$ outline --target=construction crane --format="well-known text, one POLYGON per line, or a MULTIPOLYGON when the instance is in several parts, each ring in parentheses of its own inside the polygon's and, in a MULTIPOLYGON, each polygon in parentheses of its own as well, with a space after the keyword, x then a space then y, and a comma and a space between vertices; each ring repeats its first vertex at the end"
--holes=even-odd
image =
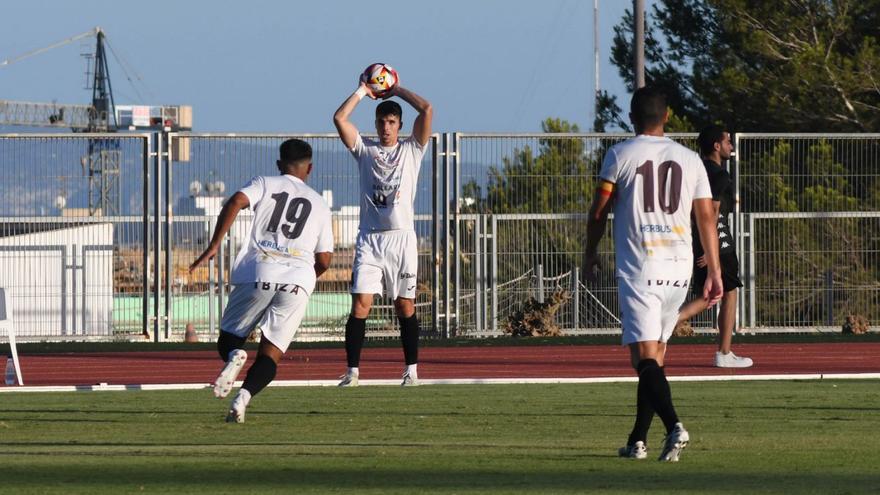
POLYGON ((8 67, 23 60, 92 36, 96 38, 92 84, 92 105, 50 103, 6 100, 0 99, 0 125, 70 128, 76 131, 91 132, 112 132, 118 130, 192 130, 191 107, 186 105, 115 105, 110 79, 105 47, 106 35, 99 26, 90 30, 52 44, 5 60, 0 63, 0 68, 8 67))
MULTIPOLYGON (((0 62, 0 68, 7 67, 23 60, 92 36, 96 37, 96 44, 91 82, 92 100, 90 105, 0 100, 0 125, 15 126, 69 128, 76 132, 115 132, 121 130, 161 130, 165 131, 192 130, 192 112, 190 106, 115 105, 105 47, 106 39, 104 31, 98 26, 91 30, 0 62)), ((88 154, 82 158, 83 172, 89 176, 89 215, 120 215, 120 166, 122 159, 118 138, 89 138, 88 154)))

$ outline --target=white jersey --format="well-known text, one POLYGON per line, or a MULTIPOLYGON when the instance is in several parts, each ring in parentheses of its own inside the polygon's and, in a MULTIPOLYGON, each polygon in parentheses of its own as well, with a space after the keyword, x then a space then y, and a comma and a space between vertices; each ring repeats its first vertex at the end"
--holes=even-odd
POLYGON ((331 212, 324 199, 300 179, 290 174, 271 177, 257 176, 239 191, 248 197, 254 217, 247 243, 239 252, 233 266, 231 280, 232 284, 246 284, 256 282, 266 282, 297 285, 309 293, 313 292, 316 281, 315 265, 315 253, 333 251, 331 212))
POLYGON ((613 223, 617 276, 637 280, 672 280, 689 279, 692 271, 691 226, 692 201, 701 198, 713 198, 703 162, 696 153, 666 137, 640 135, 613 146, 607 153, 599 177, 615 184, 616 193, 613 223))
POLYGON ((414 205, 417 181, 422 159, 427 147, 420 144, 413 135, 391 147, 385 147, 375 140, 365 139, 358 135, 351 151, 357 161, 359 173, 360 195, 360 220, 359 229, 363 232, 370 232, 392 230, 414 230, 414 205))

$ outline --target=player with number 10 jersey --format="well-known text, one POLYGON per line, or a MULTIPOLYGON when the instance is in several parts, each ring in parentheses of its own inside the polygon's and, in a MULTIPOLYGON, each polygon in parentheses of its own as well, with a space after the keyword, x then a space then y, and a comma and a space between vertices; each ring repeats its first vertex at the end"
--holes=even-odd
POLYGON ((701 159, 696 153, 664 136, 639 135, 614 146, 606 154, 600 173, 600 178, 615 185, 616 195, 613 226, 616 260, 616 275, 627 279, 640 280, 685 280, 691 277, 693 255, 691 247, 691 204, 694 199, 712 197, 706 173, 701 159), (638 180, 640 187, 633 187, 638 180))

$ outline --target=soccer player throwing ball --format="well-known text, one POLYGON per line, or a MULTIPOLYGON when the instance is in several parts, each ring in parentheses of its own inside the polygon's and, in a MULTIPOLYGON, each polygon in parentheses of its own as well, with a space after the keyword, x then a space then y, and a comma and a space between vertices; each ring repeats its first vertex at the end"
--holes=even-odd
POLYGON ((629 346, 632 365, 638 374, 636 421, 626 445, 618 453, 623 457, 642 459, 647 457, 647 434, 655 412, 661 417, 667 432, 659 461, 677 461, 690 436, 676 414, 664 368, 664 358, 668 342, 677 321, 679 308, 686 298, 692 269, 691 230, 691 210, 695 213, 699 237, 704 248, 707 271, 701 297, 711 306, 720 299, 722 292, 715 213, 712 202, 712 195, 704 166, 698 155, 663 135, 668 115, 665 95, 653 87, 642 87, 633 94, 630 114, 637 136, 612 147, 605 156, 589 215, 583 267, 588 280, 595 281, 598 266, 597 247, 605 231, 606 220, 613 203, 615 256, 622 327, 622 344, 629 346))
POLYGON ((362 81, 356 91, 343 102, 334 115, 334 123, 342 141, 355 158, 359 172, 360 220, 356 243, 351 286, 352 302, 350 315, 346 324, 345 341, 348 368, 338 386, 358 386, 359 362, 365 334, 366 321, 375 295, 382 293, 384 279, 385 294, 393 298, 399 323, 405 363, 402 386, 417 385, 419 324, 415 311, 417 276, 417 239, 414 228, 414 203, 419 170, 431 133, 432 108, 429 102, 398 84, 389 91, 380 95, 376 94, 362 81), (376 107, 375 124, 378 140, 363 138, 349 117, 364 96, 385 100, 376 107), (401 105, 386 98, 400 97, 418 112, 410 138, 401 141, 398 136, 403 124, 401 105))
POLYGON ((257 357, 249 369, 241 388, 231 404, 226 421, 243 423, 249 401, 275 378, 278 363, 290 344, 304 316, 309 298, 320 275, 329 268, 333 249, 331 213, 322 196, 306 185, 305 181, 312 169, 312 151, 309 144, 296 138, 281 143, 277 166, 282 175, 269 177, 257 176, 229 199, 221 210, 209 246, 190 267, 190 272, 216 255, 223 240, 241 209, 251 207, 255 213, 247 243, 238 253, 231 274, 232 289, 221 322, 217 346, 220 356, 226 363, 215 381, 213 389, 215 397, 222 398, 228 396, 248 354, 242 349, 248 336, 256 326, 260 326, 262 334, 257 357))

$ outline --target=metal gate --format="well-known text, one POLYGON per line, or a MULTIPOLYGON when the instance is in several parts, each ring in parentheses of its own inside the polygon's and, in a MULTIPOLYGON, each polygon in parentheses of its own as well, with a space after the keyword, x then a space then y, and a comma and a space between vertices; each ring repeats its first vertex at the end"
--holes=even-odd
MULTIPOLYGON (((215 334, 228 289, 229 269, 250 223, 247 211, 241 214, 215 263, 189 276, 186 268, 207 243, 223 200, 254 175, 274 174, 278 145, 289 136, 304 139, 313 145, 316 167, 309 184, 331 199, 337 248, 332 269, 321 281, 298 339, 341 339, 350 303, 348 287, 357 219, 357 176, 353 159, 335 134, 58 134, 0 134, 0 167, 4 172, 0 197, 0 286, 6 287, 24 330, 22 340, 179 339, 188 325, 207 336, 215 334)), ((540 300, 566 292, 569 298, 558 313, 557 324, 569 333, 617 332, 616 286, 610 268, 598 285, 585 285, 578 270, 586 213, 604 151, 628 134, 445 134, 432 136, 417 186, 416 227, 419 238, 419 317, 433 336, 500 336, 509 317, 530 300, 540 300)), ((736 157, 730 164, 736 182, 738 202, 733 224, 745 287, 739 301, 740 326, 751 330, 798 331, 838 328, 845 315, 862 315, 872 322, 880 318, 880 236, 880 134, 737 134, 736 157)), ((382 337, 398 334, 391 301, 382 299, 369 319, 369 336, 382 337)), ((614 264, 611 235, 599 246, 607 268, 614 264)), ((693 148, 695 135, 670 136, 693 148)), ((709 311, 698 319, 697 326, 712 324, 709 311)))
MULTIPOLYGON (((242 210, 230 231, 219 256, 206 268, 197 269, 191 276, 185 269, 207 245, 223 200, 254 176, 278 174, 276 163, 280 142, 290 138, 303 139, 312 145, 314 168, 307 183, 326 198, 331 207, 336 246, 331 268, 320 278, 296 340, 342 340, 351 304, 349 288, 359 214, 359 187, 356 163, 336 134, 232 134, 170 133, 163 156, 166 169, 166 211, 162 216, 163 289, 170 303, 159 309, 166 338, 190 324, 199 332, 215 334, 229 287, 230 268, 249 231, 252 218, 250 210, 242 210)), ((432 135, 420 170, 415 203, 415 227, 419 242, 418 292, 416 310, 423 327, 439 334, 437 315, 440 302, 440 258, 437 183, 440 176, 439 135, 432 135)), ((383 296, 375 304, 368 320, 368 337, 397 336, 398 326, 391 299, 383 296)))
POLYGON ((0 196, 0 286, 7 289, 21 340, 76 340, 133 338, 145 332, 148 322, 148 304, 151 296, 150 249, 149 190, 155 187, 156 160, 150 149, 155 139, 147 134, 0 134, 0 167, 3 171, 3 192, 0 196))

